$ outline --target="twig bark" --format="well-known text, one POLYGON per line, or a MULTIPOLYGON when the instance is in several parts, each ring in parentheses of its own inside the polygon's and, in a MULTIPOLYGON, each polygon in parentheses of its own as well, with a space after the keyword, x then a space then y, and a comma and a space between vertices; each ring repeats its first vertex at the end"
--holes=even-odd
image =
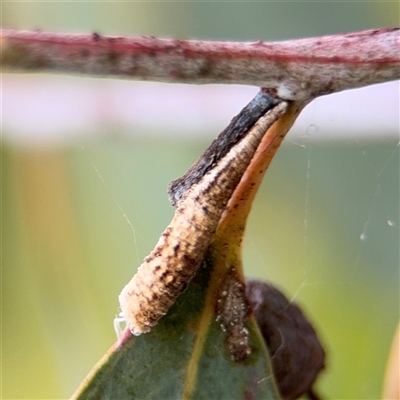
POLYGON ((280 98, 288 100, 306 100, 325 94, 392 80, 400 79, 400 28, 386 28, 355 33, 270 43, 264 42, 246 43, 193 41, 162 39, 151 37, 139 37, 135 38, 103 36, 96 34, 65 34, 36 31, 1 30, 2 46, 1 50, 3 70, 17 70, 27 72, 43 71, 110 76, 134 79, 200 84, 209 83, 253 85, 275 89, 280 98))

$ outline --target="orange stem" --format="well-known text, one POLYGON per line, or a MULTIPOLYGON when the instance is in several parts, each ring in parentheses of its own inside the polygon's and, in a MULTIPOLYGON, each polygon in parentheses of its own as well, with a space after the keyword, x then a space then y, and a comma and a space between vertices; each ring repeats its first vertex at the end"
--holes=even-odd
POLYGON ((304 103, 293 102, 289 106, 287 110, 271 127, 266 133, 257 150, 249 166, 235 190, 221 219, 213 241, 218 249, 218 258, 223 259, 229 264, 235 265, 238 275, 243 281, 244 277, 241 259, 242 243, 248 216, 250 212, 253 201, 267 169, 280 146, 285 136, 293 124, 299 114, 306 104, 304 103))

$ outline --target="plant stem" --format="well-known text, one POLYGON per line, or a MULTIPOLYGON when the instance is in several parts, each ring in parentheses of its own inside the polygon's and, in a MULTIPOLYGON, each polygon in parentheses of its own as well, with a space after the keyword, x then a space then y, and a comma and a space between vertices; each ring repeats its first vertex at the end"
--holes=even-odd
POLYGON ((234 265, 239 279, 244 283, 244 276, 242 262, 242 245, 247 219, 251 210, 254 198, 262 181, 264 175, 274 156, 278 150, 285 136, 293 124, 299 114, 306 104, 304 103, 293 102, 289 106, 285 114, 280 117, 268 130, 264 136, 253 158, 232 195, 218 226, 212 245, 219 247, 217 258, 221 259, 226 265, 234 265), (226 244, 221 247, 221 243, 226 244))
POLYGON ((192 41, 143 37, 136 38, 103 36, 96 34, 70 34, 30 31, 1 30, 1 51, 3 70, 31 72, 47 71, 109 76, 134 79, 199 84, 209 83, 254 85, 276 89, 278 97, 288 100, 306 100, 321 95, 382 82, 400 79, 400 45, 399 28, 386 28, 355 33, 277 42, 263 42, 247 43, 192 41))

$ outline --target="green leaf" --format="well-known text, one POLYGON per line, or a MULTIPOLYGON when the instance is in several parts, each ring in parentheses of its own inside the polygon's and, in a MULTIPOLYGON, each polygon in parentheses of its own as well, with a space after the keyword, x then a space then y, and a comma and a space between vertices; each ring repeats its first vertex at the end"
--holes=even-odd
MULTIPOLYGON (((264 173, 283 138, 301 110, 301 106, 293 103, 279 119, 266 132, 245 174, 235 189, 223 214, 200 267, 184 293, 180 295, 168 312, 150 332, 133 338, 129 331, 125 331, 122 337, 102 359, 77 391, 73 398, 81 400, 97 399, 153 399, 157 400, 178 399, 264 399, 279 400, 280 396, 275 381, 266 345, 254 319, 249 317, 250 311, 245 295, 244 277, 242 264, 241 247, 247 218, 253 199, 264 173)), ((145 299, 152 298, 152 307, 158 307, 157 297, 147 293, 145 299)), ((129 307, 129 295, 124 306, 129 307)), ((214 203, 219 201, 211 197, 210 202, 214 203)), ((152 285, 148 285, 147 289, 152 290, 152 285)), ((210 197, 214 192, 208 191, 210 197)), ((219 196, 218 190, 214 196, 219 196)))
POLYGON ((135 337, 126 330, 118 343, 114 345, 93 370, 72 398, 82 400, 97 399, 155 399, 159 400, 176 399, 280 399, 275 383, 267 350, 258 328, 252 317, 246 319, 245 325, 250 334, 251 353, 244 361, 234 362, 225 344, 226 334, 216 320, 216 303, 223 279, 220 268, 221 263, 211 255, 199 270, 187 289, 151 332, 135 337))

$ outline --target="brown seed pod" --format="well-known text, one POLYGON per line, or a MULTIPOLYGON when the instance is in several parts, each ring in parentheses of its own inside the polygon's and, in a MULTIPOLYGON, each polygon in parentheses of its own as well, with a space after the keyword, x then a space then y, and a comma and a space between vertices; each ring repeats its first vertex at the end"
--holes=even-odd
POLYGON ((223 158, 195 184, 188 189, 177 203, 177 208, 174 216, 170 224, 161 236, 155 248, 140 266, 136 274, 124 288, 119 296, 121 315, 126 321, 133 334, 138 335, 149 331, 168 310, 178 297, 184 290, 194 275, 216 230, 219 221, 233 192, 251 160, 261 140, 268 129, 287 109, 287 102, 281 102, 260 118, 248 132, 246 136, 233 146, 223 158))
POLYGON ((325 366, 325 351, 321 345, 314 329, 298 306, 288 301, 286 297, 276 288, 264 282, 248 279, 246 283, 246 295, 252 309, 255 318, 260 328, 270 353, 275 377, 283 399, 288 400, 296 399, 304 394, 308 394, 309 398, 317 399, 318 397, 312 390, 312 386, 318 375, 325 366))

